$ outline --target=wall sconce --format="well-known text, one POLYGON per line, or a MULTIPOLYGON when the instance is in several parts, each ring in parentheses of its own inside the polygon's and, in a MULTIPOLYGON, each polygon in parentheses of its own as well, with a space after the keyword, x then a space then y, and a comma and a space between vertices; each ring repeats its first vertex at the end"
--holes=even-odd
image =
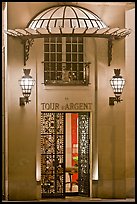
POLYGON ((122 76, 120 76, 120 69, 114 69, 115 77, 114 75, 110 81, 110 85, 112 86, 114 94, 115 94, 115 97, 109 97, 109 105, 114 105, 114 101, 118 102, 117 103, 123 100, 121 99, 120 98, 120 97, 122 93, 125 83, 125 78, 124 80, 122 76))
POLYGON ((22 106, 30 102, 32 100, 29 100, 29 98, 31 94, 32 87, 34 86, 35 82, 29 74, 30 74, 30 69, 23 69, 25 75, 23 76, 22 77, 20 81, 19 79, 19 83, 21 87, 22 91, 22 93, 24 97, 20 97, 20 106, 22 106))

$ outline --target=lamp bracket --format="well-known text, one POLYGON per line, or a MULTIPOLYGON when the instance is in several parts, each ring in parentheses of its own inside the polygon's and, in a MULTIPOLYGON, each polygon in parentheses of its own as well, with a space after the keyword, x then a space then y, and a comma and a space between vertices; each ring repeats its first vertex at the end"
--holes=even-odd
POLYGON ((23 97, 18 98, 20 99, 20 106, 25 106, 25 102, 26 104, 30 102, 32 100, 27 99, 29 98, 23 97))
POLYGON ((34 39, 30 38, 28 39, 27 39, 22 42, 24 45, 24 67, 26 65, 26 61, 29 59, 29 55, 30 47, 33 45, 34 39))
POLYGON ((112 47, 113 45, 112 41, 113 39, 112 38, 108 38, 108 65, 109 67, 112 60, 112 47))
POLYGON ((115 100, 117 103, 122 101, 124 100, 120 99, 120 97, 109 97, 109 105, 114 105, 115 100))

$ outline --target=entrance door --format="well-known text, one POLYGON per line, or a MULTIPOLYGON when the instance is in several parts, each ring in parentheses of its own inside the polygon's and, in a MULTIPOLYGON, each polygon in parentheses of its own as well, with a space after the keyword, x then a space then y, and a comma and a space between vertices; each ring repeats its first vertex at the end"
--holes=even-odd
MULTIPOLYGON (((51 197, 65 197, 66 189, 66 176, 65 178, 66 172, 66 155, 67 153, 65 149, 65 145, 66 145, 65 141, 67 136, 65 131, 66 125, 66 113, 57 113, 41 112, 41 190, 42 198, 51 197)), ((89 113, 83 113, 77 113, 78 117, 78 125, 77 129, 78 139, 78 167, 77 165, 78 173, 77 185, 78 187, 78 195, 85 196, 89 196, 89 158, 89 113)))
POLYGON ((89 196, 90 194, 90 176, 89 171, 90 167, 89 158, 89 140, 89 113, 85 113, 83 112, 78 114, 78 156, 78 189, 79 195, 84 196, 89 196))
POLYGON ((42 198, 51 197, 64 197, 65 195, 65 133, 64 129, 65 125, 65 113, 55 113, 41 112, 41 190, 42 198))

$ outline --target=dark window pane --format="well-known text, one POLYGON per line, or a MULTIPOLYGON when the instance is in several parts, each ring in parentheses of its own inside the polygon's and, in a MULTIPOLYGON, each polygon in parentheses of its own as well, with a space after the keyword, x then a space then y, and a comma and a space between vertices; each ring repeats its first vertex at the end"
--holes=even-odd
POLYGON ((49 44, 45 44, 44 47, 44 52, 49 52, 49 44))
POLYGON ((44 56, 44 61, 49 61, 49 53, 45 53, 44 56))
POLYGON ((62 64, 60 63, 57 64, 57 69, 58 71, 62 71, 62 64))
POLYGON ((51 70, 54 71, 55 71, 55 63, 51 63, 51 70))
POLYGON ((72 42, 78 43, 77 42, 77 37, 72 37, 72 42))
POLYGON ((78 44, 78 52, 83 52, 83 45, 82 44, 78 44))
POLYGON ((55 72, 51 72, 51 80, 55 80, 55 72))
POLYGON ((79 57, 78 61, 79 59, 79 62, 83 62, 83 54, 79 54, 78 57, 79 57))
POLYGON ((49 73, 48 72, 44 72, 44 81, 47 80, 49 80, 49 73))
POLYGON ((45 63, 44 66, 44 70, 47 71, 49 70, 49 63, 45 63))
POLYGON ((71 44, 67 44, 66 47, 66 52, 71 52, 71 44))
POLYGON ((83 64, 82 63, 78 65, 79 67, 79 71, 83 71, 83 64))
POLYGON ((51 52, 55 52, 55 44, 51 44, 51 52))
POLYGON ((77 61, 77 54, 73 54, 72 56, 72 60, 73 62, 77 61))
POLYGON ((56 38, 52 37, 51 40, 52 43, 55 43, 56 42, 56 38))
POLYGON ((44 38, 44 42, 49 43, 49 38, 47 37, 48 38, 44 38))
POLYGON ((66 66, 66 70, 71 70, 71 63, 67 63, 66 66))
POLYGON ((82 80, 83 78, 83 72, 80 72, 79 75, 79 80, 82 80))
POLYGON ((77 71, 77 63, 73 63, 72 65, 72 69, 73 71, 77 71))
POLYGON ((62 52, 62 44, 57 44, 57 52, 62 52))
POLYGON ((83 43, 83 38, 82 37, 80 38, 79 36, 78 41, 78 42, 83 43))
POLYGON ((73 44, 72 47, 72 52, 77 52, 77 44, 73 44))
POLYGON ((57 56, 57 61, 62 61, 62 53, 58 53, 57 56))
POLYGON ((51 53, 51 61, 55 61, 55 53, 51 53))
POLYGON ((67 37, 66 40, 67 43, 70 43, 71 41, 71 37, 67 37))
POLYGON ((57 40, 58 43, 62 43, 62 38, 60 37, 58 37, 57 40))
POLYGON ((71 54, 66 54, 66 61, 71 61, 71 54))

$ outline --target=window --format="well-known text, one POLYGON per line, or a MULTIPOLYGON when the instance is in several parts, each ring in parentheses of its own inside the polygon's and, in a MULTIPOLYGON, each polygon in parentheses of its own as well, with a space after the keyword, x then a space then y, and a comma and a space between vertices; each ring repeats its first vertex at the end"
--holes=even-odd
POLYGON ((56 37, 54 38, 45 38, 44 41, 44 84, 47 85, 88 85, 89 79, 89 63, 86 63, 84 57, 84 47, 83 38, 81 37, 56 37))

